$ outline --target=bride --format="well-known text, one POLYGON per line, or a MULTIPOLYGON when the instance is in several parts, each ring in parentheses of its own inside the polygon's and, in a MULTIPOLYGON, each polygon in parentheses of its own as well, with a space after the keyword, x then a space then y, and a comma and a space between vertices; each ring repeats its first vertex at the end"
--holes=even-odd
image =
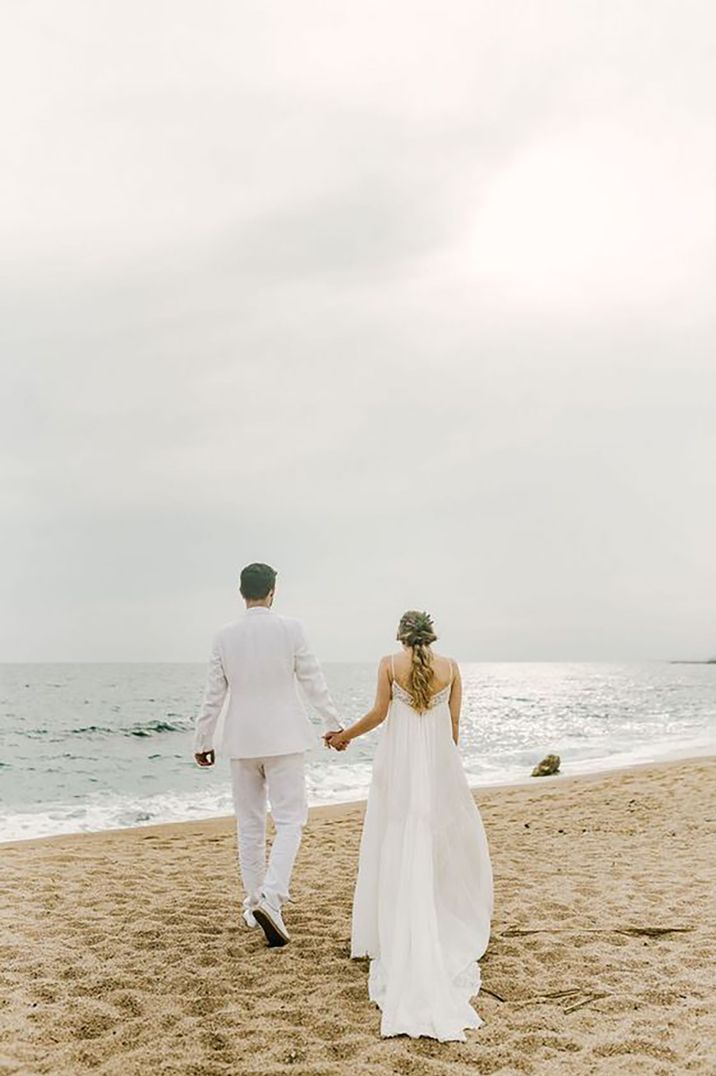
POLYGON ((397 637, 404 650, 380 660, 375 705, 364 717, 342 732, 325 734, 326 744, 342 751, 351 740, 386 722, 376 751, 362 837, 353 912, 351 957, 370 957, 369 996, 382 1009, 381 1034, 465 1041, 465 1028, 477 1028, 483 1023, 468 1001, 480 991, 480 971, 477 962, 487 948, 493 904, 492 873, 487 842, 480 815, 469 789, 457 748, 461 699, 461 677, 456 662, 431 650, 436 637, 429 614, 411 610, 401 617, 397 637))

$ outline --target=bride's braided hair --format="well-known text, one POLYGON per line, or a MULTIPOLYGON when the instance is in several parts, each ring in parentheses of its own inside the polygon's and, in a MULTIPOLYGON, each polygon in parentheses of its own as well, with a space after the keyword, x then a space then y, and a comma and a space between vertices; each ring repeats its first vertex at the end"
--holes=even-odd
POLYGON ((431 697, 431 688, 434 675, 430 645, 437 637, 434 631, 432 619, 428 613, 423 611, 410 610, 402 615, 398 628, 397 639, 412 649, 412 661, 408 685, 411 696, 416 710, 422 713, 429 708, 431 697))

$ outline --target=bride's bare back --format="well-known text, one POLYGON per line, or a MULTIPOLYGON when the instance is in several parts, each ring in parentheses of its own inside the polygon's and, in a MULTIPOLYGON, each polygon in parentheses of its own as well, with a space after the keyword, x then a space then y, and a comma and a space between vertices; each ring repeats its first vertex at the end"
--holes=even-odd
MULTIPOLYGON (((456 664, 451 658, 440 655, 432 651, 433 682, 431 686, 432 693, 436 694, 448 686, 453 679, 456 664)), ((407 691, 409 682, 412 663, 412 653, 404 650, 399 653, 390 655, 388 659, 398 684, 407 691)))

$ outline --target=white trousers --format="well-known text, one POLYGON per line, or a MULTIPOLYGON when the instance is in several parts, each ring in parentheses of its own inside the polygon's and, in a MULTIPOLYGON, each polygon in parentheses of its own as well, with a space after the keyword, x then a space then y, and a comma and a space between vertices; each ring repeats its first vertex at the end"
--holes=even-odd
POLYGON ((234 806, 237 822, 237 841, 241 877, 246 894, 244 908, 254 908, 263 897, 279 908, 283 902, 290 899, 290 878, 308 814, 305 781, 304 752, 256 758, 230 758, 234 806), (276 832, 266 865, 266 830, 267 796, 276 832))

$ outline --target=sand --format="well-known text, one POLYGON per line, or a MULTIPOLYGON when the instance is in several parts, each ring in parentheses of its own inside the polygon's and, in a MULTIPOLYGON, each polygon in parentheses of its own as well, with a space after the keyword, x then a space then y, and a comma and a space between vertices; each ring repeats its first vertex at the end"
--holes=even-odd
POLYGON ((249 931, 240 920, 234 827, 231 818, 2 844, 0 1063, 1 1073, 217 1076, 236 1074, 311 1076, 464 1076, 477 1074, 716 1073, 716 951, 716 760, 701 758, 583 778, 558 777, 476 792, 491 846, 496 884, 496 910, 477 1008, 486 1023, 463 1044, 379 1037, 379 1013, 367 999, 366 964, 349 959, 350 911, 363 806, 312 811, 295 876, 294 900, 285 913, 294 941, 284 950, 268 950, 259 931, 249 931), (674 931, 651 936, 652 927, 674 931))

